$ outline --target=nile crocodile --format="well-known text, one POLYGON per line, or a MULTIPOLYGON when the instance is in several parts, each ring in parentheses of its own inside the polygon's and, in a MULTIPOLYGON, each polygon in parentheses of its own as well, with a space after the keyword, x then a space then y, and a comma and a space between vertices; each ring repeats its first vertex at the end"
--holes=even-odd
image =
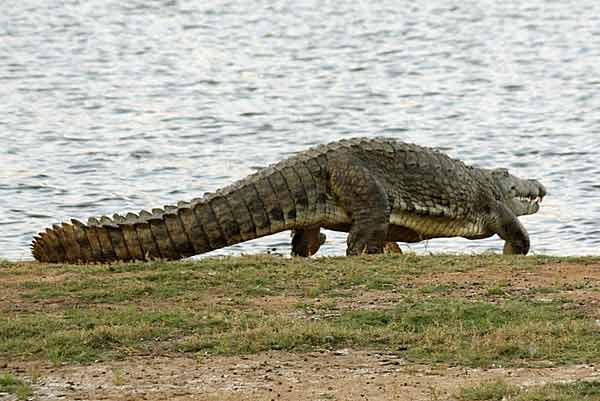
POLYGON ((32 253, 36 260, 47 262, 106 262, 118 260, 179 259, 287 230, 293 230, 292 255, 307 256, 315 254, 325 239, 319 228, 347 232, 347 255, 382 252, 387 241, 415 242, 438 237, 464 237, 470 239, 481 239, 497 234, 505 241, 504 254, 527 254, 530 247, 529 235, 517 216, 536 213, 546 192, 545 187, 536 180, 516 178, 505 169, 486 169, 471 167, 434 149, 383 138, 353 138, 311 148, 261 170, 214 193, 172 206, 121 216, 90 218, 86 224, 76 220, 49 228, 33 239, 32 253))

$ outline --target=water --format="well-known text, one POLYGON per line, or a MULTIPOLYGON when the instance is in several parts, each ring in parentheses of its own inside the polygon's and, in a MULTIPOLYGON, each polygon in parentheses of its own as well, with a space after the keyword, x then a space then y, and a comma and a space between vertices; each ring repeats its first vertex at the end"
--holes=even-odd
MULTIPOLYGON (((600 3, 593 1, 432 1, 287 2, 105 1, 48 1, 43 3, 24 0, 2 8, 0 23, 0 257, 12 260, 31 259, 27 246, 32 236, 47 225, 73 217, 82 219, 106 213, 136 211, 199 196, 308 146, 352 136, 388 136, 438 148, 469 163, 484 167, 503 166, 520 176, 540 179, 551 191, 538 214, 522 219, 532 235, 532 252, 561 255, 600 254, 600 151, 600 3)), ((435 240, 408 247, 418 253, 447 251, 470 253, 501 249, 502 242, 494 238, 477 242, 460 239, 435 240)), ((285 233, 221 250, 218 254, 254 253, 273 249, 288 254, 289 234, 285 233)), ((343 235, 328 232, 329 240, 321 254, 342 255, 345 248, 343 235)))

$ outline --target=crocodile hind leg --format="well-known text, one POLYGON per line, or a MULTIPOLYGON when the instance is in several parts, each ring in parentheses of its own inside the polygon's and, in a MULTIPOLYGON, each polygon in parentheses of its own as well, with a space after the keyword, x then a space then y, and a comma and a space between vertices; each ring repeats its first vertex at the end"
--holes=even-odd
POLYGON ((402 250, 401 249, 397 243, 389 241, 385 243, 384 248, 384 253, 391 254, 403 254, 402 250))
POLYGON ((340 204, 350 215, 352 220, 347 241, 347 255, 358 255, 364 253, 382 253, 385 245, 390 219, 390 206, 386 192, 376 178, 365 168, 355 163, 348 162, 341 164, 337 164, 331 167, 331 191, 337 197, 340 204))
POLYGON ((325 242, 326 238, 325 234, 320 233, 320 227, 314 227, 303 229, 299 229, 293 230, 292 247, 292 256, 298 256, 307 257, 316 254, 321 245, 325 242))
POLYGON ((505 242, 503 253, 506 254, 521 254, 525 255, 528 253, 530 246, 529 236, 524 226, 521 224, 516 215, 503 204, 497 201, 494 213, 495 217, 491 227, 493 231, 497 233, 505 242))

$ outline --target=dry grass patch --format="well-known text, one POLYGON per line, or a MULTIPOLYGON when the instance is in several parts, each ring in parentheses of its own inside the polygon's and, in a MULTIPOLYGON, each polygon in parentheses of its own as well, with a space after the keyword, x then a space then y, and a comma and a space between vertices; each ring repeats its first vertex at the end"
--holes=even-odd
POLYGON ((461 401, 573 401, 600 401, 600 381, 586 381, 578 380, 567 383, 551 383, 543 385, 527 386, 520 386, 509 384, 504 380, 501 379, 490 382, 484 383, 474 386, 461 388, 457 393, 457 398, 461 401))

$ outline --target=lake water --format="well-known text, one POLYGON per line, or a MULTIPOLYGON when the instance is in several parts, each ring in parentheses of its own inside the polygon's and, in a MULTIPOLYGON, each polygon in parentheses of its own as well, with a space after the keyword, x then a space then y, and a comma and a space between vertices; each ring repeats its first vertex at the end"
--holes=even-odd
MULTIPOLYGON (((563 255, 600 254, 600 1, 573 1, 303 1, 63 1, 19 1, 3 7, 0 24, 0 257, 11 260, 28 260, 30 237, 50 224, 63 220, 153 208, 202 195, 309 146, 352 136, 387 136, 438 148, 473 165, 507 167, 518 176, 540 179, 550 191, 537 215, 522 218, 532 239, 532 253, 563 255)), ((494 238, 480 241, 457 239, 435 240, 403 247, 420 253, 437 252, 477 253, 502 248, 502 241, 494 238)), ((271 250, 289 254, 289 232, 214 252, 218 254, 256 253, 271 250)), ((321 255, 344 255, 346 236, 330 232, 321 255)))

